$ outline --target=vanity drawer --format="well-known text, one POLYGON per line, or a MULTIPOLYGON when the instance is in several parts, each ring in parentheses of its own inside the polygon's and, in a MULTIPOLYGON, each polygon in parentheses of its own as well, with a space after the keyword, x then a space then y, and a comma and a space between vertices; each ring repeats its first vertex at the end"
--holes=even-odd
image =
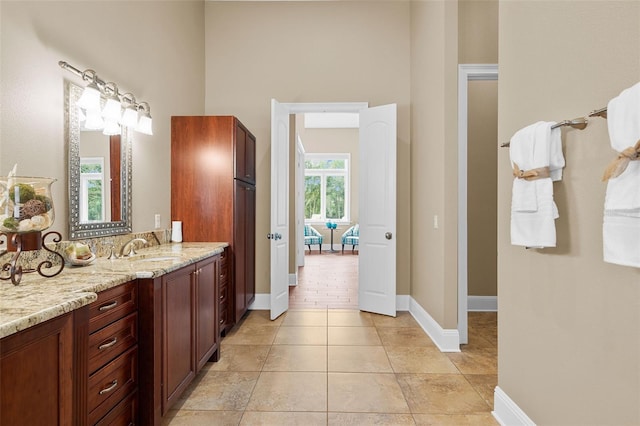
POLYGON ((128 396, 111 410, 108 414, 99 421, 95 426, 126 426, 138 424, 137 418, 138 414, 138 409, 137 405, 138 401, 136 391, 128 396))
POLYGON ((89 377, 88 398, 89 423, 94 424, 99 420, 127 395, 134 391, 137 386, 137 345, 89 377))
POLYGON ((127 349, 136 344, 138 338, 137 313, 135 312, 105 327, 89 336, 89 373, 93 373, 101 367, 118 356, 127 349))
POLYGON ((137 281, 132 281, 102 292, 98 293, 98 299, 90 305, 90 309, 89 332, 92 333, 113 322, 133 312, 137 311, 138 307, 137 286, 137 281))

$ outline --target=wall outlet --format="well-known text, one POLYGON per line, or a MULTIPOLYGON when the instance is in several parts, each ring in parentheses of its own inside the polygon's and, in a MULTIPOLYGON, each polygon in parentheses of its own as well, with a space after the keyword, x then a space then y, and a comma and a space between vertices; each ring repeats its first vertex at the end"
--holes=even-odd
POLYGON ((160 229, 161 225, 161 218, 160 214, 155 214, 154 218, 155 222, 155 229, 160 229))

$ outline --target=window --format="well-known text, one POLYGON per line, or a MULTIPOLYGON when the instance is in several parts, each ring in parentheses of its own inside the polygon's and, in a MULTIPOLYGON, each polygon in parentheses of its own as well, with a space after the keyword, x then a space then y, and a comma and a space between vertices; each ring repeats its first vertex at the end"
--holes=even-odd
POLYGON ((80 223, 95 222, 105 222, 105 213, 104 208, 105 204, 104 183, 104 157, 84 157, 80 159, 80 204, 82 207, 80 209, 81 214, 80 223))
POLYGON ((305 154, 305 222, 320 222, 329 220, 348 222, 350 214, 349 209, 350 192, 349 177, 349 170, 350 154, 305 154))

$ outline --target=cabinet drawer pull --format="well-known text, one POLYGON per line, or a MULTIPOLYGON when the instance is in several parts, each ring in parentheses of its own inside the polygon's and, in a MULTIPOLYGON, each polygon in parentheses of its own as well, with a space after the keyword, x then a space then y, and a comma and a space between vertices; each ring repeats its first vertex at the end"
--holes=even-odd
POLYGON ((224 322, 224 319, 220 319, 219 322, 221 324, 225 323, 224 322))
POLYGON ((114 308, 118 305, 118 301, 114 301, 110 303, 100 306, 99 309, 100 311, 104 311, 109 310, 114 308))
POLYGON ((109 342, 101 344, 98 348, 100 350, 106 349, 111 347, 116 344, 117 340, 116 336, 109 341, 109 342))
POLYGON ((220 298, 218 299, 223 300, 224 299, 224 295, 222 295, 218 297, 220 298))
POLYGON ((118 386, 118 382, 117 379, 114 379, 111 385, 106 388, 105 388, 100 391, 99 390, 99 395, 102 395, 108 393, 112 391, 118 386))

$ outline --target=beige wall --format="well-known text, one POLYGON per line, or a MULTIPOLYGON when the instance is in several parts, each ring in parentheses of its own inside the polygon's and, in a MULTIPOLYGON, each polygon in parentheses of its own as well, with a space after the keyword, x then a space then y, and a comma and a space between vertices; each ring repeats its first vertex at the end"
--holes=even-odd
POLYGON ((459 0, 458 13, 459 37, 458 51, 459 61, 462 64, 481 64, 486 63, 495 64, 498 60, 498 16, 499 0, 459 0))
POLYGON ((409 66, 409 2, 340 2, 207 2, 205 6, 206 16, 206 114, 235 114, 257 136, 257 203, 256 292, 269 293, 269 241, 263 236, 269 232, 270 206, 270 99, 274 98, 281 102, 369 102, 370 106, 398 103, 398 211, 397 294, 409 294, 409 259, 410 247, 409 224, 410 185, 409 176, 409 66))
POLYGON ((411 295, 443 328, 457 328, 457 322, 457 200, 457 111, 458 15, 457 2, 433 1, 413 1, 411 5, 411 163, 411 232, 413 236, 411 251, 411 295), (438 215, 439 229, 434 229, 433 218, 438 215))
POLYGON ((64 79, 81 84, 80 79, 57 65, 59 60, 64 60, 81 69, 94 68, 102 79, 116 82, 121 90, 133 92, 138 99, 149 102, 154 122, 154 136, 146 136, 134 132, 133 152, 133 231, 151 230, 154 226, 154 213, 161 213, 163 227, 170 227, 170 115, 202 114, 204 109, 204 23, 202 2, 156 2, 151 10, 147 2, 51 2, 1 1, 0 5, 1 23, 1 88, 0 174, 6 175, 15 162, 19 163, 19 174, 54 177, 59 180, 52 187, 57 217, 53 229, 67 236, 67 165, 64 129, 64 79), (110 20, 117 22, 117 26, 109 25, 110 20))
POLYGON ((468 266, 468 295, 477 296, 497 296, 497 128, 498 119, 497 112, 498 81, 469 81, 468 86, 468 131, 467 192, 468 266))
MULTIPOLYGON (((498 291, 500 299, 499 332, 499 385, 538 425, 640 425, 640 269, 607 264, 602 261, 602 221, 605 184, 600 181, 603 170, 614 155, 609 145, 606 120, 593 118, 585 130, 563 130, 563 149, 566 160, 563 181, 554 183, 554 195, 561 217, 556 221, 558 248, 532 250, 510 245, 509 226, 512 179, 507 149, 499 150, 498 191, 499 224, 498 233, 498 291)), ((520 128, 538 120, 561 120, 581 116, 606 105, 609 100, 640 80, 640 1, 505 1, 500 3, 500 45, 499 140, 507 140, 520 128)))
MULTIPOLYGON (((468 198, 468 294, 476 296, 497 296, 497 219, 496 165, 497 157, 497 81, 470 81, 468 87, 468 198)), ((460 0, 458 8, 458 56, 460 64, 494 64, 498 62, 498 0, 460 0)))

